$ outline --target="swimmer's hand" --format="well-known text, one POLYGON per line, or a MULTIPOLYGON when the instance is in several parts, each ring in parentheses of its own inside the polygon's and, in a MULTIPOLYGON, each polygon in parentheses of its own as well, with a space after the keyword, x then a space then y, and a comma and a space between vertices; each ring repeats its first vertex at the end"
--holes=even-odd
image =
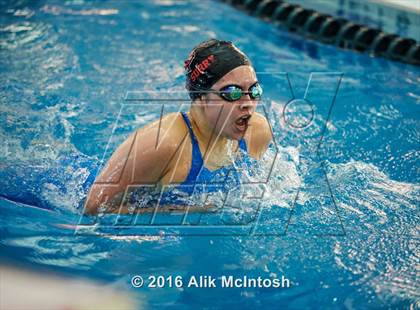
POLYGON ((177 212, 183 213, 187 212, 202 213, 213 213, 218 212, 219 208, 213 205, 196 206, 178 205, 162 205, 164 206, 152 207, 140 207, 140 208, 124 206, 101 206, 100 212, 106 213, 125 214, 132 214, 157 213, 179 213, 177 212))
POLYGON ((202 206, 180 205, 169 205, 149 206, 141 207, 128 203, 122 203, 123 193, 118 193, 120 194, 115 195, 111 200, 103 203, 98 208, 85 213, 90 215, 110 213, 115 214, 129 214, 158 213, 175 213, 179 212, 183 213, 188 212, 201 213, 199 212, 207 213, 211 212, 212 213, 216 212, 220 209, 215 206, 210 204, 202 206))

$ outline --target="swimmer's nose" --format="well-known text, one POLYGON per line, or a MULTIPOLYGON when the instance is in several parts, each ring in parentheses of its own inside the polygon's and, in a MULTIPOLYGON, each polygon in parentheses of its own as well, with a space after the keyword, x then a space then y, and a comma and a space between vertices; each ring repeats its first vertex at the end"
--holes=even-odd
POLYGON ((253 101, 247 93, 241 101, 240 100, 239 108, 241 111, 245 111, 247 110, 250 112, 248 113, 253 113, 255 109, 256 103, 254 100, 253 101))

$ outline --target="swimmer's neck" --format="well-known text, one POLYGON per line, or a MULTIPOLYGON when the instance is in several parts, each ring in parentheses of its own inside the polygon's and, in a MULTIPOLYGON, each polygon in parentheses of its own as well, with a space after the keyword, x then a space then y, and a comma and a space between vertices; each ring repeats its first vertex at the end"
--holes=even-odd
POLYGON ((205 150, 206 149, 218 152, 222 151, 223 153, 227 152, 227 147, 229 139, 218 134, 210 125, 200 107, 192 105, 188 114, 190 120, 193 127, 194 133, 200 145, 205 146, 205 150))

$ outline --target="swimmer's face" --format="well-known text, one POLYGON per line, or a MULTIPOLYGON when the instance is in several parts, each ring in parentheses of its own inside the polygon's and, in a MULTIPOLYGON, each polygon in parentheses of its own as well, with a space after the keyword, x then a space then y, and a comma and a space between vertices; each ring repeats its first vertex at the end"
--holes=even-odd
MULTIPOLYGON (((205 95, 204 106, 204 113, 209 123, 215 131, 215 133, 230 139, 240 140, 244 135, 248 127, 251 117, 255 111, 258 100, 252 100, 248 94, 244 94, 239 100, 231 102, 225 100, 215 93, 209 93, 205 95)), ((251 66, 243 65, 236 68, 226 74, 212 86, 212 89, 218 91, 229 85, 237 85, 246 91, 257 82, 255 71, 251 66)))

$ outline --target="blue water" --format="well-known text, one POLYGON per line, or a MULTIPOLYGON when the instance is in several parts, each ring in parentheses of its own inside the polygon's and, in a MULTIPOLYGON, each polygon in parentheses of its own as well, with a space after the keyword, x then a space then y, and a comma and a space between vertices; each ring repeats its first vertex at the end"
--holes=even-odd
MULTIPOLYGON (((213 1, 177 1, 162 0, 134 2, 34 1, 0 2, 0 112, 1 162, 0 197, 1 260, 100 281, 132 294, 146 307, 169 306, 186 308, 209 307, 257 308, 266 307, 359 309, 364 308, 406 308, 418 306, 420 292, 416 272, 419 262, 419 169, 420 113, 419 68, 303 40, 221 3, 213 1), (74 234, 74 226, 80 222, 79 204, 85 193, 83 185, 88 177, 132 131, 159 117, 161 106, 135 101, 130 106, 127 97, 154 97, 157 90, 172 98, 189 99, 184 91, 183 61, 193 46, 211 36, 234 41, 252 60, 265 91, 259 110, 266 113, 273 129, 274 141, 254 175, 271 175, 264 188, 261 234, 189 236, 162 233, 148 237, 130 234, 119 228, 85 234, 74 234), (180 275, 186 278, 192 275, 227 275, 270 278, 285 276, 292 282, 289 288, 198 289, 194 288, 132 288, 130 278, 135 275, 180 275), (303 99, 305 93, 312 107, 301 100, 285 106, 292 99, 303 99)), ((235 197, 236 213, 230 215, 230 221, 252 214, 253 204, 235 197)), ((175 101, 165 106, 166 111, 175 110, 189 101, 175 101)), ((244 191, 254 195, 257 188, 251 186, 244 191)))

